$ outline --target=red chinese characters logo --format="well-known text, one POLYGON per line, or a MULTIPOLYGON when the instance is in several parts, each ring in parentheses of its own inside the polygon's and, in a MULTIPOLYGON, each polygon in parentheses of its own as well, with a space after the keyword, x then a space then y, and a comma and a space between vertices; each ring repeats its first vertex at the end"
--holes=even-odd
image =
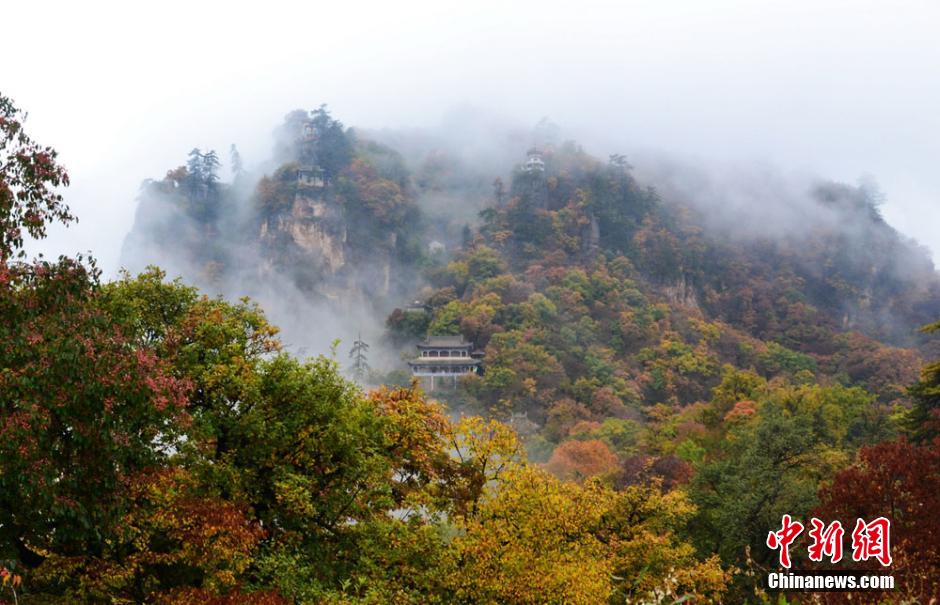
POLYGON ((808 550, 809 560, 817 562, 822 561, 824 556, 828 556, 832 563, 837 563, 843 558, 843 541, 844 529, 839 521, 832 522, 828 527, 820 520, 812 517, 811 521, 812 529, 808 532, 812 542, 808 550))
MULTIPOLYGON (((873 558, 888 567, 892 561, 890 554, 890 521, 883 516, 867 523, 862 519, 858 519, 852 535, 852 557, 855 562, 862 562, 873 558)), ((843 540, 845 531, 840 521, 834 521, 828 525, 816 518, 811 518, 810 522, 808 556, 811 561, 820 562, 826 557, 833 563, 837 563, 843 559, 843 540)), ((791 568, 790 548, 804 530, 803 524, 792 519, 790 515, 782 515, 781 530, 769 532, 766 543, 769 548, 779 551, 779 565, 785 568, 791 568)))
POLYGON ((884 517, 880 517, 868 523, 859 518, 852 533, 853 560, 857 562, 866 561, 871 558, 875 558, 884 566, 889 566, 892 561, 890 554, 890 521, 884 517))
POLYGON ((766 543, 769 548, 780 550, 779 557, 780 565, 788 569, 791 564, 789 553, 789 547, 803 531, 804 527, 799 521, 791 521, 790 515, 784 514, 782 517, 782 529, 776 532, 769 532, 766 543))

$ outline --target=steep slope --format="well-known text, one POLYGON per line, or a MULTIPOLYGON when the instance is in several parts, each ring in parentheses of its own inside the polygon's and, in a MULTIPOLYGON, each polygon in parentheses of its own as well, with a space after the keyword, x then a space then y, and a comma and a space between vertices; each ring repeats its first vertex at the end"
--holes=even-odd
POLYGON ((866 386, 886 403, 904 398, 903 390, 916 376, 919 358, 917 328, 940 313, 940 282, 926 253, 899 236, 881 217, 865 189, 822 183, 811 193, 817 219, 802 230, 775 237, 737 236, 720 227, 698 207, 661 200, 655 191, 636 182, 622 156, 603 164, 572 144, 532 153, 513 173, 508 193, 497 189, 476 234, 453 260, 426 272, 433 287, 422 294, 432 310, 424 322, 400 311, 388 319, 398 343, 423 336, 424 329, 436 334, 461 334, 487 350, 487 376, 467 381, 471 392, 488 407, 499 405, 534 415, 542 421, 560 398, 590 407, 594 391, 613 389, 617 400, 637 409, 657 403, 688 404, 704 400, 720 378, 722 364, 754 369, 767 378, 808 372, 812 378, 866 386))
MULTIPOLYGON (((126 262, 133 270, 155 261, 195 282, 229 294, 255 294, 263 283, 270 292, 332 305, 329 313, 340 316, 352 301, 364 306, 372 326, 369 339, 379 338, 378 326, 393 307, 418 299, 432 310, 425 315, 399 310, 387 318, 389 342, 402 353, 426 334, 462 334, 479 347, 490 347, 484 393, 471 390, 481 401, 543 416, 559 396, 586 406, 597 388, 613 389, 620 400, 638 407, 655 403, 687 404, 703 400, 719 379, 722 364, 754 369, 767 377, 808 371, 816 378, 866 386, 885 403, 903 399, 903 389, 914 377, 925 346, 916 329, 940 315, 940 282, 927 254, 883 222, 874 189, 816 182, 797 208, 775 201, 774 192, 757 189, 753 203, 713 204, 666 186, 667 197, 637 181, 622 155, 600 162, 573 143, 543 143, 506 175, 490 175, 452 150, 429 146, 406 158, 387 146, 360 138, 322 109, 290 113, 276 133, 275 171, 259 177, 241 173, 232 184, 220 183, 206 154, 195 154, 187 165, 143 185, 137 222, 125 245, 126 262), (501 350, 525 351, 524 344, 547 357, 536 364, 551 385, 535 383, 537 404, 519 402, 520 386, 497 385, 501 350), (755 228, 764 216, 788 229, 755 228)), ((387 370, 402 369, 394 354, 384 365, 387 370)), ((323 333, 316 336, 325 342, 342 334, 323 333)))

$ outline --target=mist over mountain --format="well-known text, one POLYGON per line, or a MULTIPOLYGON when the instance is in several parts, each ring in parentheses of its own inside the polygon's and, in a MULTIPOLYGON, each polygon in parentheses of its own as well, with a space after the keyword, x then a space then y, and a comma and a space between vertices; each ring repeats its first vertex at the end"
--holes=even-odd
MULTIPOLYGON (((635 265, 636 277, 649 285, 651 294, 693 306, 758 338, 781 341, 778 300, 799 300, 814 316, 803 319, 828 330, 855 331, 892 346, 918 346, 916 329, 940 311, 940 284, 928 252, 883 221, 879 208, 883 197, 872 179, 856 185, 834 183, 810 174, 790 174, 769 166, 725 166, 714 169, 657 156, 644 156, 636 170, 620 155, 604 162, 563 136, 560 127, 543 118, 531 129, 522 129, 475 113, 456 112, 436 129, 358 131, 339 122, 324 108, 290 113, 275 131, 271 157, 251 172, 244 171, 236 148, 204 153, 194 149, 188 164, 169 168, 165 178, 142 183, 133 231, 126 237, 121 264, 134 272, 152 263, 174 275, 230 297, 250 296, 259 300, 285 330, 287 342, 308 352, 325 352, 336 337, 349 344, 359 333, 371 341, 385 341, 385 318, 396 307, 404 307, 428 288, 435 270, 471 251, 483 231, 491 238, 494 211, 508 213, 508 245, 501 253, 510 267, 561 250, 563 266, 588 266, 596 255, 627 258, 635 265), (553 241, 558 225, 542 225, 545 233, 527 234, 543 222, 574 213, 582 231, 568 231, 577 243, 553 241), (536 150, 546 159, 543 189, 537 192, 525 183, 533 176, 521 168, 528 150, 536 150), (231 178, 223 179, 222 160, 228 160, 231 178)), ((381 355, 387 369, 394 369, 399 352, 381 355)), ((813 343, 792 341, 788 346, 813 349, 813 343)))
POLYGON ((921 0, 586 2, 406 2, 92 2, 13 2, 0 9, 0 327, 0 604, 309 605, 757 604, 896 605, 940 602, 940 203, 939 3, 921 0), (773 581, 855 580, 862 573, 890 590, 775 591, 773 581))

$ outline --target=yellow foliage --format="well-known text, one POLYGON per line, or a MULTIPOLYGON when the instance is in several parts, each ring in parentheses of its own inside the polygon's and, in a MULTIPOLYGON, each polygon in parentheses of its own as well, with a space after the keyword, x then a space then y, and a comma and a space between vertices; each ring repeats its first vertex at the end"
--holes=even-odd
POLYGON ((463 534, 454 540, 450 550, 452 558, 448 582, 459 602, 520 604, 563 603, 592 605, 605 602, 612 592, 611 575, 614 567, 604 545, 589 530, 597 525, 605 509, 602 492, 555 480, 546 473, 533 467, 522 467, 510 472, 493 497, 486 499, 474 516, 467 519, 461 527, 463 534))
POLYGON ((458 520, 459 534, 448 548, 447 583, 458 602, 522 605, 548 603, 593 604, 609 602, 648 602, 667 597, 674 600, 690 594, 700 602, 718 602, 728 579, 715 557, 699 561, 693 547, 676 536, 673 530, 685 522, 695 510, 682 491, 662 493, 658 486, 633 486, 619 493, 595 480, 582 485, 561 481, 533 466, 519 466, 505 473, 495 490, 482 499, 474 514, 458 520))

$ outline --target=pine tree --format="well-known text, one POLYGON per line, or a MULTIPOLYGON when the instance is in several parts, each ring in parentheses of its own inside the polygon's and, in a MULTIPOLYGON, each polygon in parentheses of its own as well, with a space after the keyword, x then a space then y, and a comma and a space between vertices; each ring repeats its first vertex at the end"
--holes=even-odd
POLYGON ((202 156, 202 176, 205 183, 211 187, 212 187, 219 181, 218 172, 221 165, 218 155, 214 150, 211 150, 202 156))
POLYGON ((186 166, 188 174, 190 178, 190 183, 200 184, 203 180, 203 154, 199 148, 194 148, 188 153, 189 159, 186 166))
POLYGON ((233 180, 237 180, 244 172, 242 159, 236 146, 233 142, 230 147, 230 166, 233 178, 233 180))
POLYGON ((618 169, 624 172, 631 170, 633 167, 629 164, 625 155, 621 154, 610 154, 609 157, 609 164, 613 167, 618 169))
POLYGON ((496 177, 493 183, 494 195, 495 200, 497 206, 502 206, 504 202, 506 192, 504 183, 500 177, 496 177))
POLYGON ((186 165, 187 171, 187 180, 186 184, 189 191, 190 200, 195 200, 199 198, 202 187, 204 183, 203 166, 203 154, 199 148, 194 148, 188 154, 189 158, 186 165))
POLYGON ((473 241, 473 235, 472 230, 468 224, 465 224, 462 229, 462 248, 465 250, 469 250, 472 245, 473 241))
POLYGON ((361 332, 354 342, 350 352, 349 356, 353 361, 351 368, 353 375, 356 380, 361 380, 368 372, 371 369, 368 363, 366 354, 369 349, 369 345, 361 339, 361 332))

